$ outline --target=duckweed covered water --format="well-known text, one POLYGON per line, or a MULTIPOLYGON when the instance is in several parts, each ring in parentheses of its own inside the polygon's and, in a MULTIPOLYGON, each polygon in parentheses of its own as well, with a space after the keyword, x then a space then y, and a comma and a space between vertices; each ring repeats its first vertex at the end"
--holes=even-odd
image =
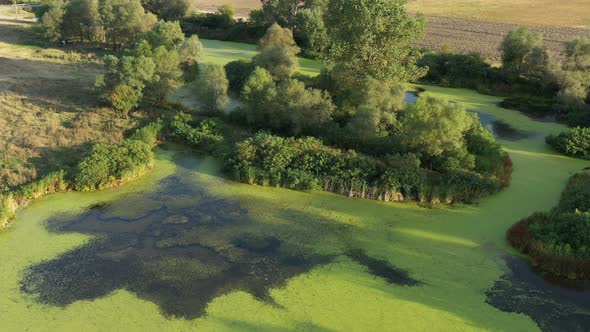
MULTIPOLYGON (((0 318, 0 330, 13 331, 29 330, 92 331, 116 330, 135 331, 239 330, 273 331, 282 330, 379 330, 395 328, 436 331, 463 330, 588 330, 588 290, 578 289, 576 295, 532 273, 525 260, 516 256, 503 239, 506 229, 517 220, 554 205, 569 176, 589 163, 556 155, 537 137, 515 141, 501 140, 515 163, 512 186, 475 206, 425 209, 411 203, 398 204, 352 199, 324 192, 300 192, 232 183, 217 176, 219 167, 213 160, 174 150, 160 151, 153 174, 119 189, 96 193, 68 193, 49 196, 18 212, 16 228, 0 235, 0 318)), ((474 109, 509 123, 518 129, 543 135, 561 130, 563 126, 522 119, 520 114, 499 109, 494 98, 463 90, 427 88, 427 93, 446 94, 474 109)))

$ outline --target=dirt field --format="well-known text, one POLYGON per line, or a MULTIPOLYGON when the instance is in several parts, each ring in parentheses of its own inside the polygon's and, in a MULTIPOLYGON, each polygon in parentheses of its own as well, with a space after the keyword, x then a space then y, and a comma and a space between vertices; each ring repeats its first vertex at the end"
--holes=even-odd
POLYGON ((31 32, 31 23, 26 21, 16 22, 0 15, 0 191, 26 183, 50 171, 74 165, 80 157, 80 152, 88 142, 121 140, 125 129, 129 127, 131 120, 114 118, 110 110, 97 108, 97 96, 93 89, 94 77, 101 67, 95 61, 81 58, 71 50, 49 47, 41 39, 31 32))
MULTIPOLYGON (((498 49, 504 35, 510 30, 518 25, 504 23, 443 17, 428 17, 428 26, 426 35, 424 39, 417 42, 418 45, 431 49, 439 49, 442 45, 447 44, 451 46, 458 51, 467 53, 471 52, 475 52, 483 54, 488 57, 497 60, 500 56, 498 49)), ((590 37, 590 28, 576 28, 554 27, 535 25, 537 26, 530 25, 531 30, 543 33, 544 37, 544 44, 553 56, 558 57, 563 50, 565 41, 568 41, 580 36, 585 36, 590 37)))

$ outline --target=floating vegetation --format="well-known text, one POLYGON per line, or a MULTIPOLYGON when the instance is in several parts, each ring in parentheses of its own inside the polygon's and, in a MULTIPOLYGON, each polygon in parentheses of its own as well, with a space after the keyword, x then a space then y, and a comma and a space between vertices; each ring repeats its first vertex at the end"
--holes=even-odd
POLYGON ((543 331, 590 331, 590 298, 587 293, 590 288, 589 282, 569 282, 549 280, 531 269, 527 261, 507 255, 505 259, 509 270, 500 280, 496 281, 493 287, 485 293, 487 298, 486 302, 499 309, 506 312, 521 313, 531 317, 543 331))

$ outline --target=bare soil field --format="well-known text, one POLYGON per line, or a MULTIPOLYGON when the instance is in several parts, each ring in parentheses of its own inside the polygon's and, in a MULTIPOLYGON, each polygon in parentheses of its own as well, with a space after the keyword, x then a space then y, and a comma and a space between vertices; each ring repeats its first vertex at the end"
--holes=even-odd
POLYGON ((31 22, 17 21, 0 16, 0 191, 26 183, 50 171, 75 165, 86 143, 101 141, 118 141, 122 139, 124 130, 130 127, 131 120, 114 117, 110 110, 97 107, 97 95, 92 89, 96 73, 100 70, 100 66, 96 61, 82 58, 73 50, 49 47, 31 31, 31 22))
MULTIPOLYGON (((512 24, 477 20, 443 17, 431 17, 428 17, 428 27, 424 39, 417 42, 418 46, 436 50, 445 44, 452 46, 455 50, 466 53, 473 52, 480 53, 490 58, 497 60, 500 56, 498 49, 504 35, 509 31, 518 25, 512 24)), ((553 56, 559 57, 564 48, 564 42, 571 40, 577 37, 583 36, 590 37, 590 28, 580 28, 554 27, 538 25, 528 25, 531 30, 543 33, 544 37, 544 44, 553 56)))

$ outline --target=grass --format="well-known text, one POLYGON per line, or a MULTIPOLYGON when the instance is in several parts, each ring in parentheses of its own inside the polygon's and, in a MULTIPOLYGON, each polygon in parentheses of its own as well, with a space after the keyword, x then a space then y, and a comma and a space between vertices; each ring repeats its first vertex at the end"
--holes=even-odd
MULTIPOLYGON (((200 39, 204 47, 204 53, 203 62, 222 65, 235 60, 249 60, 258 53, 255 45, 241 43, 212 40, 200 39)), ((321 67, 320 63, 316 61, 302 58, 299 58, 300 66, 299 72, 303 74, 313 76, 318 75, 321 67)))

